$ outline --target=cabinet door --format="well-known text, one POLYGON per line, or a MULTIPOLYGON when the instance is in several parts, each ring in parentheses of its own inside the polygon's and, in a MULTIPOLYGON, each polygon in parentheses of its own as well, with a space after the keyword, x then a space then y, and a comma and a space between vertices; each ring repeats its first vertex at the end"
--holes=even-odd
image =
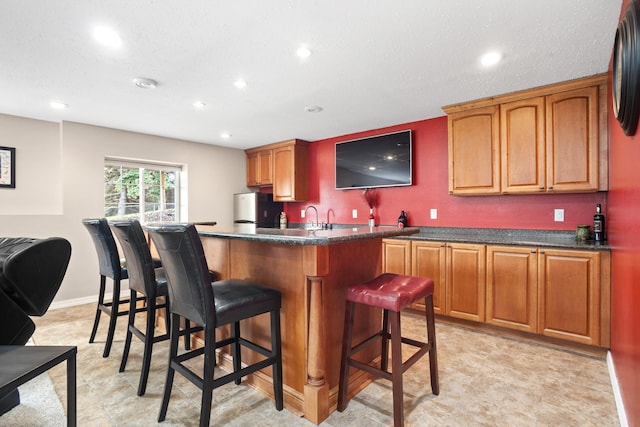
POLYGON ((547 191, 564 192, 597 191, 599 182, 598 175, 598 106, 598 87, 588 87, 580 89, 563 92, 547 96, 546 101, 547 183, 547 191))
POLYGON ((385 239, 383 241, 383 254, 382 259, 383 265, 382 272, 396 274, 407 275, 411 275, 411 241, 407 240, 385 239))
POLYGON ((540 250, 539 263, 539 300, 538 333, 548 336, 564 339, 591 345, 600 345, 600 252, 595 252, 544 249, 540 250))
POLYGON ((537 289, 538 285, 537 268, 537 249, 524 247, 511 247, 487 246, 486 323, 532 333, 537 333, 537 289))
POLYGON ((305 201, 308 197, 308 181, 307 158, 307 150, 306 143, 295 141, 289 144, 283 145, 273 149, 273 196, 275 201, 305 201))
POLYGON ((485 293, 486 271, 486 249, 484 245, 470 244, 449 243, 446 248, 447 252, 446 309, 446 314, 450 316, 484 323, 485 317, 485 293))
POLYGON ((260 185, 271 185, 273 181, 272 176, 272 151, 270 150, 260 151, 258 156, 259 162, 259 172, 258 176, 260 185))
POLYGON ((499 119, 499 106, 489 106, 455 113, 448 115, 449 161, 449 193, 458 195, 471 194, 500 194, 499 119))
POLYGON ((246 186, 259 186, 259 168, 260 166, 259 161, 259 157, 257 151, 252 153, 247 153, 246 156, 247 163, 246 164, 246 186))
POLYGON ((503 193, 528 193, 545 191, 545 132, 544 119, 545 97, 536 97, 534 98, 502 104, 500 108, 501 143, 501 187, 503 193))
POLYGON ((258 151, 246 152, 247 159, 246 178, 247 186, 263 186, 272 184, 272 150, 265 150, 263 151, 258 151))
MULTIPOLYGON (((429 277, 434 280, 434 293, 433 297, 434 303, 434 312, 438 314, 445 314, 446 254, 446 245, 442 242, 434 242, 412 241, 411 260, 411 276, 429 277)), ((424 300, 420 300, 411 307, 421 310, 425 310, 424 300)))

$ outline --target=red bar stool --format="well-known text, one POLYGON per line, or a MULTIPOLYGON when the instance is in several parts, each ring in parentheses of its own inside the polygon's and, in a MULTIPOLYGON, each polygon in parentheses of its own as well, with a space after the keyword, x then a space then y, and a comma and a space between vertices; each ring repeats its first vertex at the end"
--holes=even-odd
POLYGON ((398 427, 404 425, 402 374, 424 355, 429 352, 431 387, 433 394, 438 395, 439 391, 433 300, 434 282, 431 278, 416 277, 385 273, 366 283, 351 285, 347 288, 345 319, 337 409, 341 412, 346 410, 349 367, 357 368, 377 377, 385 378, 392 381, 394 426, 398 427), (352 342, 355 303, 363 304, 383 309, 383 325, 380 331, 353 347, 352 342), (401 336, 400 319, 400 311, 421 298, 425 298, 427 333, 428 343, 418 341, 401 336), (356 360, 351 357, 378 338, 382 341, 380 368, 356 360), (403 343, 419 348, 406 362, 402 363, 402 351, 401 347, 403 343), (390 373, 388 369, 388 343, 391 339, 392 359, 390 373))

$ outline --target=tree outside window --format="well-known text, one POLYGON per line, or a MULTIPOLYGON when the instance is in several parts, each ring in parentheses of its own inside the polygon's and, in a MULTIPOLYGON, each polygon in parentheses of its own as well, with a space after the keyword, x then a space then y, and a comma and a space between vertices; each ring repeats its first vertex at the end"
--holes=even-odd
POLYGON ((105 198, 105 217, 110 220, 117 219, 138 219, 141 223, 176 222, 179 218, 179 167, 171 167, 163 165, 140 165, 132 163, 112 161, 106 161, 104 168, 105 198))

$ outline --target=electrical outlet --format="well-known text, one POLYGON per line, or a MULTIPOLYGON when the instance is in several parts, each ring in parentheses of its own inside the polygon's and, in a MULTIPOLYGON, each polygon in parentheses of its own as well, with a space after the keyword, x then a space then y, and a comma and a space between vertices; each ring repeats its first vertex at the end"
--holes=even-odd
POLYGON ((430 219, 437 219, 437 209, 433 208, 431 209, 430 210, 430 219))
POLYGON ((301 211, 300 215, 302 219, 303 218, 304 219, 306 215, 306 210, 301 210, 300 213, 301 211))
POLYGON ((357 209, 353 209, 352 212, 352 218, 356 219, 358 218, 358 214, 357 209))
POLYGON ((557 222, 564 222, 564 209, 554 209, 554 221, 557 222))

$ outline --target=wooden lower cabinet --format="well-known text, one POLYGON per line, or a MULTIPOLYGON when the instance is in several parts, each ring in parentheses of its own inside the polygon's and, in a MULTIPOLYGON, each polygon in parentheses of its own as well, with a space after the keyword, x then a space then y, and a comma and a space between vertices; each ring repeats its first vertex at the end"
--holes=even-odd
MULTIPOLYGON (((417 241, 394 239, 383 239, 383 271, 392 273, 428 277, 434 279, 434 312, 464 319, 476 321, 484 321, 485 259, 485 245, 471 244, 459 244, 439 242, 417 241)), ((412 308, 424 310, 423 302, 413 304, 412 308)))
MULTIPOLYGON (((540 256, 538 272, 539 278, 538 333, 547 336, 564 339, 590 345, 602 345, 604 340, 608 347, 609 287, 607 279, 601 280, 603 252, 557 250, 549 249, 539 249, 540 256), (606 289, 603 293, 603 284, 606 289)), ((608 253, 605 254, 605 263, 608 264, 608 253)))
POLYGON ((383 272, 396 274, 407 275, 411 275, 411 254, 412 252, 410 240, 388 239, 383 239, 383 252, 382 256, 383 268, 383 272))
MULTIPOLYGON (((434 280, 434 312, 437 314, 445 314, 446 271, 446 246, 444 242, 436 242, 412 241, 411 252, 411 275, 415 276, 428 277, 434 280)), ((425 310, 424 299, 412 305, 412 308, 425 310)))
MULTIPOLYGON (((431 278, 435 281, 434 298, 435 312, 444 315, 589 345, 609 348, 610 341, 610 251, 571 250, 530 247, 451 243, 393 239, 384 239, 383 244, 383 271, 431 278)), ((424 303, 416 303, 411 308, 424 310, 424 303)))
POLYGON ((608 347, 610 342, 610 253, 606 251, 594 251, 517 247, 487 246, 487 297, 486 301, 487 317, 486 322, 495 325, 594 346, 608 347))
POLYGON ((447 267, 446 278, 446 309, 445 314, 449 316, 483 323, 485 319, 485 292, 486 270, 486 246, 477 244, 447 243, 446 248, 447 267))
MULTIPOLYGON (((445 314, 446 255, 446 246, 444 242, 433 242, 392 239, 383 239, 383 272, 388 273, 400 274, 430 278, 434 280, 434 312, 438 314, 445 314)), ((425 310, 424 299, 413 304, 411 308, 425 310)))
POLYGON ((487 249, 486 317, 486 323, 532 333, 537 333, 538 279, 538 248, 493 246, 489 245, 487 249))

